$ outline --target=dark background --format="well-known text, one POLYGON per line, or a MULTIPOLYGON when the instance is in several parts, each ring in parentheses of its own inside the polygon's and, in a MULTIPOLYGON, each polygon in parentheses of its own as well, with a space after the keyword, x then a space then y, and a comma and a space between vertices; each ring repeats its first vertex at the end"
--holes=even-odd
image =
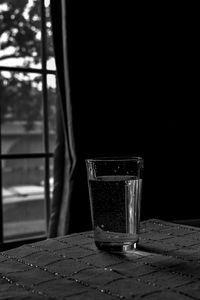
POLYGON ((156 217, 169 220, 199 218, 198 203, 199 199, 198 182, 199 157, 198 128, 197 61, 197 27, 192 13, 185 7, 132 6, 124 2, 111 1, 106 3, 85 1, 77 3, 68 1, 67 8, 68 46, 69 67, 73 120, 77 155, 79 163, 78 175, 82 189, 82 194, 75 197, 88 197, 84 159, 96 156, 127 155, 144 157, 144 190, 142 204, 142 218, 156 217))

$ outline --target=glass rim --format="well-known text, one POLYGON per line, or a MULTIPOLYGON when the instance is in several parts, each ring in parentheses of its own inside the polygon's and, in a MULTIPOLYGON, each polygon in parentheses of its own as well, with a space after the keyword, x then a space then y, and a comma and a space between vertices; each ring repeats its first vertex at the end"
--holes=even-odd
POLYGON ((117 161, 115 162, 130 161, 135 161, 133 162, 139 161, 143 161, 143 158, 140 156, 112 156, 108 157, 104 156, 106 157, 98 157, 85 159, 86 162, 112 162, 117 161))

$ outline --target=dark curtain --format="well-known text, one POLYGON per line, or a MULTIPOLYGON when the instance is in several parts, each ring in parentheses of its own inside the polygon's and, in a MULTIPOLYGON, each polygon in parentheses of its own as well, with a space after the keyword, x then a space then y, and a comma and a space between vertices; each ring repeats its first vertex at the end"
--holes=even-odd
POLYGON ((97 1, 71 1, 51 0, 51 9, 55 52, 60 92, 58 107, 57 145, 55 153, 54 195, 51 209, 50 224, 50 236, 54 236, 91 229, 91 223, 85 164, 85 158, 98 156, 127 155, 144 157, 145 165, 142 207, 142 218, 155 217, 165 219, 195 218, 199 216, 197 208, 194 168, 197 163, 198 144, 196 136, 198 135, 198 119, 194 105, 196 97, 195 93, 196 77, 195 67, 197 55, 196 51, 195 25, 177 10, 142 5, 137 7, 122 1, 107 1, 106 3, 97 1))

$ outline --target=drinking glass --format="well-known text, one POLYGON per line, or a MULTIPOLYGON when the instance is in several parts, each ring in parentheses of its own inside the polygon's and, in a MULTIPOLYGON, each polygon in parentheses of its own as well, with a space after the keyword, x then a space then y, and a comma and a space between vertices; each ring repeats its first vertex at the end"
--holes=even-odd
POLYGON ((140 211, 142 192, 143 164, 143 158, 139 157, 102 157, 98 158, 86 159, 86 163, 90 203, 95 243, 98 248, 103 250, 124 252, 125 251, 136 248, 139 237, 140 211))

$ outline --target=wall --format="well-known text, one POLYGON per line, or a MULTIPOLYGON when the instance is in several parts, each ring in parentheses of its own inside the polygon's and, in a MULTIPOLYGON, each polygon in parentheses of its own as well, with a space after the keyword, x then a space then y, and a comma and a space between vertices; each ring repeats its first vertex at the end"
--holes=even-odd
POLYGON ((149 6, 133 7, 120 2, 88 4, 84 3, 78 7, 71 2, 68 6, 68 24, 69 68, 73 113, 74 129, 79 160, 83 162, 79 177, 84 178, 84 158, 93 156, 116 155, 140 155, 144 157, 145 167, 144 192, 142 206, 142 218, 156 217, 166 219, 172 219, 195 218, 199 216, 197 199, 199 194, 196 181, 195 170, 198 163, 198 155, 199 146, 197 141, 198 131, 197 110, 195 106, 197 77, 196 68, 197 53, 196 42, 196 26, 188 12, 181 13, 181 7, 167 7, 149 6))

